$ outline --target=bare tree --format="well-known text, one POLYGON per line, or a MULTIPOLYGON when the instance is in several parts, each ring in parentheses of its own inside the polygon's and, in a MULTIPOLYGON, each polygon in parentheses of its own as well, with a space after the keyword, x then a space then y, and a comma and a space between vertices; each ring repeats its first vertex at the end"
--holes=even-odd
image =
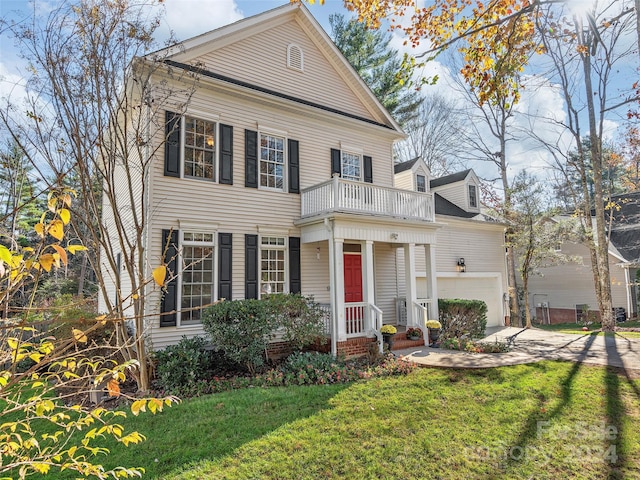
POLYGON ((596 5, 583 17, 565 16, 563 11, 556 11, 553 16, 539 19, 538 29, 548 56, 551 60, 553 77, 560 86, 564 98, 567 117, 563 123, 572 136, 576 150, 572 155, 564 152, 560 144, 548 145, 565 177, 576 176, 580 179, 581 188, 574 192, 576 198, 580 199, 578 211, 583 227, 584 240, 590 250, 595 289, 604 330, 613 330, 615 326, 612 310, 611 287, 605 212, 607 200, 603 186, 603 170, 605 159, 603 153, 603 137, 607 115, 616 109, 639 99, 632 93, 625 97, 610 96, 611 77, 633 53, 633 48, 627 40, 634 28, 630 1, 617 2, 611 1, 604 4, 596 5), (582 124, 585 113, 588 127, 588 152, 582 140, 582 124), (589 186, 589 174, 593 182, 593 196, 589 186), (592 207, 595 213, 592 220, 592 207))
POLYGON ((159 19, 149 16, 151 1, 123 0, 115 1, 81 0, 75 3, 64 3, 41 19, 34 13, 31 23, 8 25, 31 65, 25 105, 7 104, 0 112, 0 119, 22 149, 52 186, 65 185, 73 187, 79 195, 79 207, 73 211, 72 220, 75 233, 93 253, 88 258, 98 280, 104 313, 116 322, 119 343, 126 360, 137 358, 139 365, 136 377, 139 389, 145 391, 149 386, 145 339, 147 328, 147 301, 154 264, 162 261, 148 257, 145 232, 151 208, 146 202, 151 163, 158 148, 163 148, 166 131, 163 110, 184 111, 197 82, 194 74, 174 71, 164 63, 161 54, 154 54, 153 34, 159 19), (114 292, 106 287, 113 284, 114 292))
POLYGON ((460 157, 464 151, 460 139, 464 134, 464 117, 460 114, 456 103, 440 94, 427 94, 419 107, 417 116, 406 123, 404 130, 409 138, 395 145, 395 154, 398 161, 406 161, 419 157, 423 159, 432 173, 437 176, 451 173, 462 165, 460 157))

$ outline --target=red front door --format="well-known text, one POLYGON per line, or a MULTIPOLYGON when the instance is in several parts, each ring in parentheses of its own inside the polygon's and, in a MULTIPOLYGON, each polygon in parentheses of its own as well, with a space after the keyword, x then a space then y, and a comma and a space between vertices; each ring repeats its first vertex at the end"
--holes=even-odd
POLYGON ((344 279, 345 303, 363 302, 362 276, 362 258, 360 254, 344 254, 344 279))

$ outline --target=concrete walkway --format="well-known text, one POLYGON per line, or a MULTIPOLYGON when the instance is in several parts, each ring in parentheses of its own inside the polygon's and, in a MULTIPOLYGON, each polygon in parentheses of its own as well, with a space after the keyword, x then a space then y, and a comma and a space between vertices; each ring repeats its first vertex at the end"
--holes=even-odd
POLYGON ((454 368, 489 368, 501 366, 532 363, 544 360, 565 360, 597 365, 608 365, 624 369, 635 377, 640 376, 640 338, 625 338, 620 335, 610 336, 598 336, 594 333, 576 334, 563 334, 535 328, 525 329, 509 327, 492 328, 483 342, 506 341, 507 337, 516 336, 510 352, 494 354, 472 353, 425 347, 412 348, 393 352, 403 358, 423 366, 454 368))

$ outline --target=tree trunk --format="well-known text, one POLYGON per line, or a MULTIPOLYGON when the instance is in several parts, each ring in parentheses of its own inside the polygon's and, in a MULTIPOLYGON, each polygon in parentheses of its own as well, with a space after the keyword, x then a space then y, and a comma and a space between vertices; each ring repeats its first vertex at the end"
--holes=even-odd
MULTIPOLYGON (((596 292, 600 292, 599 307, 603 331, 615 331, 615 320, 613 316, 608 251, 608 241, 605 229, 605 210, 602 180, 602 171, 601 138, 598 132, 596 119, 593 89, 591 78, 591 58, 590 53, 581 55, 584 75, 588 114, 591 145, 591 159, 593 172, 594 190, 595 225, 595 248, 598 277, 596 284, 596 292)), ((589 45, 597 40, 593 39, 585 44, 589 45)))

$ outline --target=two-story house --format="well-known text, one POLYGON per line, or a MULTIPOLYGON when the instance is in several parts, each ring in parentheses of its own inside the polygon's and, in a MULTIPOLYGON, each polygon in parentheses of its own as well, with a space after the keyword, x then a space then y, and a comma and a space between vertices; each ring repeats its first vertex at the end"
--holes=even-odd
MULTIPOLYGON (((150 257, 167 260, 170 271, 177 274, 163 292, 156 288, 146 316, 153 349, 175 343, 182 337, 203 334, 199 306, 220 299, 259 298, 268 293, 295 292, 311 295, 330 310, 331 352, 363 353, 377 337, 382 323, 398 323, 397 298, 407 298, 406 325, 414 325, 437 316, 437 262, 451 263, 436 254, 436 239, 443 224, 436 219, 437 204, 426 176, 416 188, 397 188, 392 153, 393 144, 405 135, 304 6, 291 3, 188 40, 168 51, 166 63, 174 71, 198 70, 199 82, 183 113, 177 114, 182 98, 176 98, 176 108, 168 106, 161 121, 165 123, 164 158, 158 155, 149 174, 148 201, 152 207, 145 237, 150 257)), ((444 268, 441 277, 457 291, 456 274, 444 268)), ((479 245, 454 250, 460 258, 479 245)), ((469 209, 479 208, 477 195, 469 209)))

